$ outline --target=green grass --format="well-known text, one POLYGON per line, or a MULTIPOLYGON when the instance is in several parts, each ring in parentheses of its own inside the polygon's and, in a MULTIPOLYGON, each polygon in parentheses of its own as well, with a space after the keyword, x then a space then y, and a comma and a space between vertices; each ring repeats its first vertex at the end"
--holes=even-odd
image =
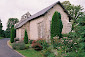
POLYGON ((17 50, 18 52, 27 57, 44 57, 41 52, 42 51, 36 51, 32 48, 28 48, 30 49, 22 50, 17 50))
POLYGON ((63 37, 68 37, 68 34, 62 34, 63 37))
MULTIPOLYGON (((37 51, 32 48, 27 48, 29 49, 21 50, 15 50, 17 51, 23 55, 27 57, 44 57, 41 52, 42 51, 37 51)), ((25 44, 26 46, 30 46, 32 44, 25 44)), ((13 45, 11 43, 8 44, 13 45)))
POLYGON ((3 37, 0 37, 0 39, 3 39, 3 37))

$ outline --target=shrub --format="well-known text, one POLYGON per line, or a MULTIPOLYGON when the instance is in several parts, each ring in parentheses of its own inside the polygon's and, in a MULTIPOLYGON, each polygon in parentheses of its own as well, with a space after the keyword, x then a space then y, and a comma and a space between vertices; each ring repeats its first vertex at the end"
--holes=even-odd
POLYGON ((62 34, 63 37, 68 37, 68 34, 62 34))
POLYGON ((32 44, 32 41, 34 40, 30 40, 29 43, 32 44))
POLYGON ((24 41, 25 44, 28 44, 28 38, 27 31, 25 29, 24 41))
POLYGON ((42 50, 43 55, 46 57, 55 57, 54 53, 52 51, 53 47, 52 49, 52 46, 51 46, 46 49, 42 50))
POLYGON ((14 38, 15 43, 17 41, 19 41, 19 38, 14 38))
POLYGON ((44 39, 40 39, 32 41, 32 47, 34 47, 34 49, 40 49, 38 50, 45 49, 50 46, 49 45, 44 39))
POLYGON ((14 25, 13 24, 11 28, 11 32, 10 39, 11 37, 10 42, 13 43, 14 41, 14 25))
POLYGON ((51 53, 46 57, 57 57, 53 54, 55 53, 51 53))
POLYGON ((24 50, 25 49, 25 45, 24 42, 22 42, 16 43, 16 42, 12 44, 13 49, 24 50))
POLYGON ((59 36, 60 39, 62 36, 61 32, 62 32, 63 25, 62 24, 61 17, 60 13, 56 12, 55 12, 52 18, 51 29, 51 41, 53 44, 53 37, 57 36, 55 35, 59 36))
POLYGON ((3 39, 3 37, 0 37, 0 39, 3 39))
POLYGON ((38 43, 34 43, 32 44, 32 48, 33 48, 38 51, 38 50, 42 50, 42 46, 38 43))
POLYGON ((42 39, 38 39, 36 42, 40 44, 44 50, 45 49, 50 46, 49 45, 46 41, 47 40, 42 39))
POLYGON ((30 46, 30 44, 25 44, 25 48, 28 49, 30 46))

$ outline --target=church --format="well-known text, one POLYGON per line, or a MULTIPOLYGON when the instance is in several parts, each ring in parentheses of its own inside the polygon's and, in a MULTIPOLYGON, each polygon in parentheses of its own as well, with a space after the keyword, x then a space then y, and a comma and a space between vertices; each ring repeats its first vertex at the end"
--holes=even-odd
POLYGON ((55 11, 59 12, 61 14, 61 18, 63 26, 62 33, 63 34, 69 33, 71 30, 72 25, 71 24, 70 19, 71 21, 71 16, 69 15, 67 11, 64 7, 60 2, 60 1, 57 2, 51 5, 44 9, 43 9, 35 14, 33 15, 32 15, 28 12, 22 16, 20 22, 19 22, 15 25, 16 31, 16 38, 19 38, 19 40, 23 40, 24 36, 25 30, 27 31, 28 37, 30 40, 36 40, 40 38, 42 38, 48 40, 50 39, 50 26, 52 18, 53 15, 55 11))

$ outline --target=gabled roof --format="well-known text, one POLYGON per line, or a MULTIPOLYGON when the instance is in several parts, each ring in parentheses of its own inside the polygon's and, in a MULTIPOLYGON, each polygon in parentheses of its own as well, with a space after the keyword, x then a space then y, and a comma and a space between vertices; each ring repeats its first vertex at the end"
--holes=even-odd
POLYGON ((29 18, 24 20, 25 21, 20 22, 15 26, 17 30, 19 28, 29 21, 31 21, 32 20, 45 14, 52 8, 57 4, 58 4, 63 8, 64 12, 66 12, 69 18, 70 21, 71 17, 68 13, 66 9, 64 7, 60 2, 61 1, 59 1, 55 3, 42 10, 31 16, 29 18))

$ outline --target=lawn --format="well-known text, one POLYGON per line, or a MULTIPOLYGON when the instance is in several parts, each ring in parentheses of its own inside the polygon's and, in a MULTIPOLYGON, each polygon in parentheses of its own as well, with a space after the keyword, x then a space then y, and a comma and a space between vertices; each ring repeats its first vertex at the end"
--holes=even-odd
MULTIPOLYGON (((21 50, 15 50, 17 51, 23 55, 27 57, 44 57, 41 52, 42 51, 37 51, 32 48, 27 48, 29 49, 21 50)), ((30 44, 25 44, 26 46, 30 46, 30 44)), ((12 45, 10 42, 8 43, 11 45, 12 45)))
POLYGON ((3 39, 3 37, 0 37, 0 39, 3 39))
POLYGON ((22 50, 17 50, 18 52, 27 57, 44 57, 41 52, 42 51, 36 51, 32 48, 28 48, 30 49, 22 50))

